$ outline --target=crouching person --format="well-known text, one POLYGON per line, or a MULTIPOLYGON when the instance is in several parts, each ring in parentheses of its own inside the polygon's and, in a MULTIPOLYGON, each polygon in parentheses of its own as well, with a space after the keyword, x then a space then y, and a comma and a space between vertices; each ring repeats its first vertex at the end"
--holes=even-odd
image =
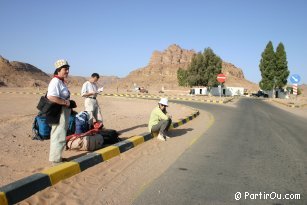
POLYGON ((169 138, 166 134, 172 122, 171 117, 167 112, 166 107, 168 107, 168 99, 166 98, 161 98, 161 100, 159 102, 157 107, 153 109, 153 110, 151 113, 149 122, 148 127, 150 132, 153 133, 159 133, 157 139, 163 141, 167 141, 165 140, 169 138))

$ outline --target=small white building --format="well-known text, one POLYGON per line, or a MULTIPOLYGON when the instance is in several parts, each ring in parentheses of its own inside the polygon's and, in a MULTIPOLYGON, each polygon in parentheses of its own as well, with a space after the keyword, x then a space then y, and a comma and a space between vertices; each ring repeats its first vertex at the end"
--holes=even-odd
POLYGON ((244 88, 242 87, 229 87, 225 86, 220 88, 218 87, 212 87, 210 91, 209 90, 207 87, 195 87, 190 89, 190 94, 193 95, 203 95, 224 96, 243 96, 244 94, 244 88))
POLYGON ((195 87, 190 89, 190 94, 193 95, 209 95, 209 93, 207 87, 195 87))
MULTIPOLYGON (((275 89, 275 98, 286 99, 290 98, 289 97, 289 93, 288 92, 281 89, 275 89)), ((266 92, 270 98, 273 98, 273 92, 271 89, 270 91, 266 91, 266 92)))

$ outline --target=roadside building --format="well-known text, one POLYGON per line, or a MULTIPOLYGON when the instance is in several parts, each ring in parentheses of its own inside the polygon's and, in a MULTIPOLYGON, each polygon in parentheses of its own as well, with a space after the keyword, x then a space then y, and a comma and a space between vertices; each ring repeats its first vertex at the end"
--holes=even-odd
POLYGON ((244 88, 242 87, 229 87, 225 86, 220 88, 218 87, 212 87, 210 90, 206 87, 194 87, 190 89, 190 95, 202 95, 223 96, 243 96, 244 94, 244 88))
MULTIPOLYGON (((275 98, 286 99, 290 98, 289 97, 289 93, 283 89, 275 89, 275 98)), ((268 95, 268 97, 273 98, 274 96, 273 97, 273 92, 271 89, 270 91, 266 91, 266 92, 268 95)))

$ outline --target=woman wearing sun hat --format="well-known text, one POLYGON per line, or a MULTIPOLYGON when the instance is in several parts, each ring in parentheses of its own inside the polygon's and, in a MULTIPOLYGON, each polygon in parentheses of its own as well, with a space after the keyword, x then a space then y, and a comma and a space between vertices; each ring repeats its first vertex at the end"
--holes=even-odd
POLYGON ((68 127, 69 118, 71 110, 70 105, 71 101, 70 100, 70 92, 64 81, 64 79, 68 77, 69 71, 69 63, 65 60, 61 59, 56 61, 54 65, 56 69, 54 73, 54 76, 50 82, 48 86, 47 98, 52 102, 60 106, 59 113, 59 119, 53 119, 55 120, 49 124, 51 125, 50 148, 49 161, 55 165, 63 161, 62 157, 62 153, 65 147, 66 143, 66 134, 68 127))
POLYGON ((167 132, 172 122, 171 117, 167 112, 166 109, 168 106, 168 99, 166 98, 161 98, 159 102, 157 107, 155 107, 151 113, 148 125, 149 131, 152 133, 159 133, 157 139, 163 141, 167 141, 165 140, 169 138, 166 134, 166 130, 167 132))

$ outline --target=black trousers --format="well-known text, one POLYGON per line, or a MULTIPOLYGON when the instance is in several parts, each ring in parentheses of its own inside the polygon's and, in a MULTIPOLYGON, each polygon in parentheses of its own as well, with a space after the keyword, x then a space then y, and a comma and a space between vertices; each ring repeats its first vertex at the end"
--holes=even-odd
POLYGON ((159 121, 159 123, 153 126, 151 130, 151 132, 159 132, 159 134, 164 135, 165 135, 165 132, 168 131, 169 128, 172 122, 172 120, 170 119, 166 120, 163 120, 159 121))

